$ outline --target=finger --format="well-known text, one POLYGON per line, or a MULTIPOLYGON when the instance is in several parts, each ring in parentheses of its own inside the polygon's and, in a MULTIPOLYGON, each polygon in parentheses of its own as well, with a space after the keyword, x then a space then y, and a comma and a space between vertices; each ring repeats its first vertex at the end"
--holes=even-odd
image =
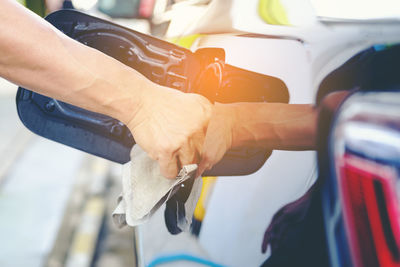
POLYGON ((186 144, 182 146, 179 152, 179 159, 182 165, 182 166, 190 164, 199 164, 200 160, 200 153, 201 153, 205 137, 205 133, 200 131, 199 131, 192 135, 192 136, 186 143, 186 144))
POLYGON ((223 145, 221 144, 214 144, 219 142, 214 142, 210 138, 206 137, 203 148, 203 151, 201 155, 201 161, 199 165, 197 175, 199 176, 203 174, 206 170, 211 170, 213 166, 219 162, 223 157, 226 150, 226 148, 221 146, 223 145))
POLYGON ((198 177, 202 175, 209 167, 209 166, 205 161, 201 161, 199 165, 198 169, 196 173, 196 177, 198 177))
POLYGON ((196 157, 197 162, 195 163, 199 163, 201 158, 201 154, 204 146, 206 136, 206 132, 205 131, 203 132, 198 132, 194 135, 192 139, 192 143, 194 144, 196 153, 197 153, 196 155, 197 159, 196 157))
POLYGON ((167 156, 160 158, 159 157, 159 162, 161 174, 165 177, 169 179, 175 179, 178 174, 179 169, 178 162, 178 158, 176 154, 175 153, 171 156, 167 156))
POLYGON ((198 154, 199 154, 196 150, 196 149, 192 142, 188 141, 186 144, 181 147, 178 153, 178 158, 179 162, 181 165, 181 167, 198 162, 199 158, 198 154))
POLYGON ((196 174, 196 177, 200 176, 207 170, 211 169, 212 166, 214 161, 213 158, 214 153, 213 152, 213 147, 211 143, 210 145, 206 137, 206 141, 204 142, 203 151, 201 155, 201 160, 199 165, 198 170, 196 174))
POLYGON ((203 146, 202 147, 200 158, 201 159, 199 164, 197 174, 196 172, 196 177, 197 177, 201 176, 204 172, 206 170, 210 168, 210 163, 212 160, 210 156, 212 153, 213 146, 212 146, 210 138, 206 135, 203 146))

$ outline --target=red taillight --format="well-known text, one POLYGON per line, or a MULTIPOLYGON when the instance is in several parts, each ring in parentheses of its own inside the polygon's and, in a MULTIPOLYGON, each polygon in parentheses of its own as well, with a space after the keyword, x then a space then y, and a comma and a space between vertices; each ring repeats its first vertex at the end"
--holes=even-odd
POLYGON ((349 238, 349 242, 353 257, 353 261, 356 266, 400 266, 400 225, 399 200, 396 193, 397 173, 395 168, 350 154, 346 153, 336 159, 336 168, 338 176, 345 222, 349 238))

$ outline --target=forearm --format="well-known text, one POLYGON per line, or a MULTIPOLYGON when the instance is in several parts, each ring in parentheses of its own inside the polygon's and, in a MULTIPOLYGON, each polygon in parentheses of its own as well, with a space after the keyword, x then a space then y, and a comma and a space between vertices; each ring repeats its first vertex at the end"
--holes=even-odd
POLYGON ((262 103, 239 103, 230 105, 235 118, 235 122, 232 127, 232 147, 265 147, 270 149, 285 150, 304 150, 315 149, 317 112, 312 105, 298 104, 262 103))
MULTIPOLYGON (((303 104, 261 103, 240 103, 224 104, 216 103, 213 108, 212 118, 208 126, 201 156, 201 160, 198 172, 199 175, 219 162, 227 151, 232 148, 251 147, 262 147, 273 150, 316 150, 317 121, 319 110, 311 105, 303 104)), ((337 92, 331 94, 324 98, 322 106, 332 110, 336 109, 349 92, 337 92)))
POLYGON ((153 83, 137 72, 114 59, 81 44, 65 36, 48 23, 19 5, 13 0, 0 0, 0 76, 26 88, 92 111, 108 115, 125 123, 133 135, 137 144, 141 146, 152 158, 158 161, 162 173, 169 178, 175 178, 181 166, 198 162, 198 156, 201 151, 212 108, 208 100, 199 95, 185 93, 153 83))
POLYGON ((0 26, 0 76, 29 89, 90 110, 112 116, 125 122, 129 122, 134 114, 142 95, 143 88, 149 88, 149 81, 138 73, 115 60, 95 50, 85 46, 67 37, 58 31, 48 23, 13 1, 1 0, 0 5, 0 18, 2 22, 0 26))

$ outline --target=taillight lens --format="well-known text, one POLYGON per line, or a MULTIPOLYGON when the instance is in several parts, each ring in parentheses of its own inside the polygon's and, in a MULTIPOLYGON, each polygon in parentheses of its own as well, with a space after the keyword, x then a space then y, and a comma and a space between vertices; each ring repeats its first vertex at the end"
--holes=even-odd
POLYGON ((400 92, 370 92, 368 93, 358 93, 350 97, 340 109, 339 114, 336 119, 333 133, 330 139, 330 148, 333 161, 332 166, 337 179, 342 210, 352 262, 356 267, 367 266, 400 266, 400 200, 399 196, 400 180, 399 172, 400 168, 400 92))
POLYGON ((341 157, 336 159, 336 164, 343 206, 344 218, 347 226, 351 250, 352 250, 354 264, 357 266, 400 266, 400 225, 399 202, 396 194, 397 174, 396 170, 388 166, 384 165, 347 153, 341 157))

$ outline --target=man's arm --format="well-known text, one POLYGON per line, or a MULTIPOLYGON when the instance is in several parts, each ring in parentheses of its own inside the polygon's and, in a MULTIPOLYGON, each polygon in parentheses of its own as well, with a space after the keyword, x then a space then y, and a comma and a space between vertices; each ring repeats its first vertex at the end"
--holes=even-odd
MULTIPOLYGON (((261 147, 278 150, 314 150, 316 145, 317 120, 319 109, 307 104, 256 103, 245 103, 223 104, 216 103, 213 109, 212 118, 209 124, 205 140, 203 147, 202 158, 199 168, 199 174, 216 164, 230 148, 251 147, 261 147)), ((332 93, 323 99, 323 106, 327 107, 334 110, 349 93, 345 91, 332 93)))
POLYGON ((156 85, 137 72, 114 59, 94 49, 85 46, 61 33, 51 25, 13 0, 0 0, 0 7, 0 76, 26 88, 86 109, 108 115, 120 120, 128 126, 134 136, 137 143, 153 158, 159 161, 162 173, 169 178, 175 177, 181 165, 197 162, 199 152, 203 143, 206 128, 211 112, 211 105, 206 99, 198 95, 185 94, 175 90, 156 85))
POLYGON ((146 80, 138 75, 129 75, 130 70, 111 58, 104 56, 96 50, 85 47, 77 42, 72 40, 58 31, 39 17, 14 1, 13 0, 0 1, 0 18, 2 22, 0 26, 0 75, 17 84, 40 93, 98 112, 104 113, 111 116, 120 118, 125 123, 129 121, 141 97, 139 88, 151 87, 146 84, 146 80), (133 79, 138 87, 127 86, 132 81, 128 79, 133 79))
POLYGON ((317 113, 311 105, 302 105, 271 103, 245 103, 223 104, 216 103, 213 109, 212 118, 209 124, 201 156, 202 160, 200 164, 198 174, 210 169, 222 158, 226 151, 232 148, 249 147, 262 147, 270 149, 289 150, 301 150, 314 149, 315 143, 315 129, 317 113))

